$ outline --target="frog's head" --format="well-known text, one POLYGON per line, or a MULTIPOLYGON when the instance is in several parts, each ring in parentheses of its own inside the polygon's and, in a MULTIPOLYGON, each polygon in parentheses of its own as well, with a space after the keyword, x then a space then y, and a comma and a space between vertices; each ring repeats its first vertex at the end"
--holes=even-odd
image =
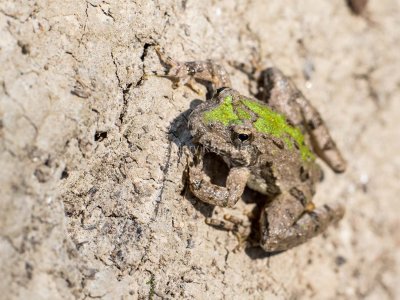
POLYGON ((207 101, 196 108, 190 116, 190 129, 195 143, 200 145, 207 151, 215 153, 223 158, 226 163, 230 166, 250 166, 256 162, 258 155, 258 150, 253 143, 257 135, 257 131, 254 127, 252 123, 256 118, 255 114, 245 108, 240 100, 241 97, 239 93, 229 88, 224 88, 218 92, 211 101, 207 101))
POLYGON ((314 156, 305 143, 303 135, 299 129, 288 124, 284 116, 272 110, 266 105, 261 102, 243 96, 233 89, 225 88, 218 91, 212 100, 199 105, 193 112, 190 117, 190 129, 195 143, 199 144, 207 150, 215 153, 219 155, 231 166, 250 166, 256 162, 259 155, 259 149, 257 145, 263 145, 266 139, 272 138, 276 140, 280 140, 286 145, 288 149, 298 149, 303 160, 313 160, 314 156))

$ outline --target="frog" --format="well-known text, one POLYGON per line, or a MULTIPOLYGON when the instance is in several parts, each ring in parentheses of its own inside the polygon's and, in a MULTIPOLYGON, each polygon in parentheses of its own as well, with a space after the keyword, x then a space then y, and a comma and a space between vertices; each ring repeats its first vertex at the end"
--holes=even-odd
MULTIPOLYGON (((327 204, 317 207, 313 201, 317 183, 322 180, 322 172, 316 158, 322 159, 335 173, 343 173, 346 168, 346 162, 333 139, 319 112, 288 77, 278 67, 270 67, 261 71, 258 77, 259 91, 256 98, 243 95, 232 87, 231 81, 225 67, 211 60, 182 62, 171 58, 160 47, 156 47, 159 58, 168 69, 166 76, 173 80, 175 88, 184 85, 194 86, 197 82, 208 83, 214 93, 211 97, 193 109, 188 118, 188 124, 193 143, 197 150, 188 157, 188 185, 193 195, 203 202, 216 206, 232 208, 241 199, 246 187, 264 195, 266 200, 262 207, 258 222, 259 244, 265 251, 271 253, 285 251, 302 244, 325 231, 330 224, 335 224, 344 216, 345 208, 340 202, 327 204), (215 184, 204 169, 204 155, 211 152, 221 158, 229 169, 225 186, 215 184)), ((227 215, 224 221, 207 217, 206 224, 230 230, 236 229, 245 223, 238 218, 227 215)))

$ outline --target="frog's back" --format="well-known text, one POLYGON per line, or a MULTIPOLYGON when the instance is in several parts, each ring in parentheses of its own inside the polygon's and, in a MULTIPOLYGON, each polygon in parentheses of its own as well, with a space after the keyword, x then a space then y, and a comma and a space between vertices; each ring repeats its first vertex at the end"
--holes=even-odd
POLYGON ((302 156, 301 151, 297 148, 290 148, 283 142, 268 134, 262 134, 254 143, 258 150, 259 154, 257 162, 250 168, 251 174, 248 184, 250 188, 266 195, 275 195, 286 191, 289 192, 295 188, 302 191, 307 198, 311 198, 314 192, 315 183, 319 181, 321 177, 321 170, 314 160, 304 160, 302 156))

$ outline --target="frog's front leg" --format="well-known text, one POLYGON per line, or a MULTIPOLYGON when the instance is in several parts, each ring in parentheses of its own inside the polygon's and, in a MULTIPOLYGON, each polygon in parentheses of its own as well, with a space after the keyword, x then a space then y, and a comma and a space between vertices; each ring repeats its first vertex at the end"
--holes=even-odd
POLYGON ((306 211, 302 203, 290 194, 281 194, 268 205, 264 208, 260 219, 261 245, 263 249, 269 252, 284 251, 301 244, 324 231, 329 225, 338 221, 343 217, 344 213, 343 207, 339 205, 325 205, 316 209, 311 212, 306 211))
POLYGON ((176 86, 183 85, 187 84, 193 88, 193 80, 197 80, 210 82, 213 86, 214 90, 224 87, 231 87, 231 83, 227 72, 224 67, 210 60, 202 61, 195 61, 183 62, 177 61, 166 55, 160 47, 156 47, 157 54, 158 54, 161 61, 170 67, 167 76, 177 80, 176 86))
POLYGON ((192 192, 196 197, 202 201, 213 205, 225 207, 233 207, 241 197, 246 186, 250 173, 248 169, 237 167, 230 169, 226 182, 226 187, 219 186, 211 183, 209 176, 203 171, 201 163, 200 165, 189 165, 189 185, 192 192))

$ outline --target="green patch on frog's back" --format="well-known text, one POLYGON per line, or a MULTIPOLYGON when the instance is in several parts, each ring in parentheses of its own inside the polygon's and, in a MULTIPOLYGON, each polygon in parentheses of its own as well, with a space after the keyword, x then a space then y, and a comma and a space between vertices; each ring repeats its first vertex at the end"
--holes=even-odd
POLYGON ((240 100, 243 104, 256 114, 258 115, 258 119, 253 124, 257 131, 269 134, 282 139, 291 150, 294 146, 293 141, 294 140, 299 148, 299 149, 304 160, 310 160, 314 159, 314 155, 310 150, 305 144, 305 139, 302 133, 299 128, 291 126, 287 123, 286 118, 282 115, 273 111, 267 106, 261 104, 257 102, 244 99, 246 100, 240 100))
POLYGON ((267 106, 251 100, 245 99, 241 100, 239 105, 234 105, 231 96, 227 96, 222 103, 212 110, 204 113, 204 119, 206 123, 219 122, 226 126, 237 124, 242 124, 244 120, 249 120, 252 118, 251 114, 247 109, 254 113, 257 117, 256 121, 252 123, 254 127, 258 132, 269 134, 275 137, 282 139, 289 149, 293 149, 295 143, 296 143, 300 151, 303 160, 312 160, 315 158, 312 152, 305 144, 304 136, 299 128, 294 127, 288 124, 284 116, 272 110, 267 106))
POLYGON ((238 124, 242 123, 239 117, 234 110, 232 102, 232 97, 228 96, 224 100, 221 104, 214 109, 210 111, 204 113, 204 120, 208 123, 215 122, 219 122, 226 126, 234 124, 238 124))

